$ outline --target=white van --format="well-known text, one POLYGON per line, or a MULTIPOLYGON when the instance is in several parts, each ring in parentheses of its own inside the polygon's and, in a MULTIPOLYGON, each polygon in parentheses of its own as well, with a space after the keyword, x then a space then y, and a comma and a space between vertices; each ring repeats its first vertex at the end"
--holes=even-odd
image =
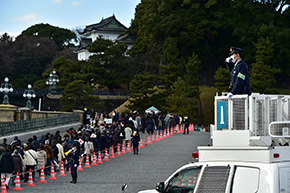
POLYGON ((272 95, 262 95, 255 93, 250 96, 244 95, 236 95, 232 100, 228 100, 225 96, 215 96, 215 124, 211 126, 211 132, 212 146, 198 147, 198 162, 185 165, 176 171, 166 180, 157 184, 156 189, 141 191, 138 193, 155 193, 159 192, 174 193, 290 193, 290 149, 289 145, 290 133, 290 96, 272 95))

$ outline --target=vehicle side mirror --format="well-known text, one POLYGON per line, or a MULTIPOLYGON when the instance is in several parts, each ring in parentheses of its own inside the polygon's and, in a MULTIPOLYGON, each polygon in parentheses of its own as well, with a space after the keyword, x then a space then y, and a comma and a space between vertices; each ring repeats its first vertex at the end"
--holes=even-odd
POLYGON ((157 191, 162 193, 164 190, 164 182, 159 182, 156 186, 156 188, 155 188, 157 191))

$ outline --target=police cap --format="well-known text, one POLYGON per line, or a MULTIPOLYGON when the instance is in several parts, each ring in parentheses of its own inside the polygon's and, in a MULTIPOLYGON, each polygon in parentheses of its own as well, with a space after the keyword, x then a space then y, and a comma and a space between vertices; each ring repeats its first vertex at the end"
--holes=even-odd
POLYGON ((246 51, 242 49, 237 47, 232 47, 230 48, 230 52, 229 56, 230 56, 235 53, 235 54, 240 53, 238 54, 242 54, 246 51))

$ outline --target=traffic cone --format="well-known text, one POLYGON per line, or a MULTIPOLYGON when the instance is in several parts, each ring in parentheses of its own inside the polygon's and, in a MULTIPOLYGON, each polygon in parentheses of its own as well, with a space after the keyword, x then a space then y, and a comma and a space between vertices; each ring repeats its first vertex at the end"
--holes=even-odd
POLYGON ((55 173, 53 164, 51 164, 51 175, 49 179, 51 180, 55 180, 58 178, 55 177, 55 173))
POLYGON ((58 176, 66 176, 65 173, 63 162, 62 160, 61 164, 60 173, 58 176))
POLYGON ((163 140, 163 135, 164 129, 161 133, 160 131, 160 140, 163 140))
POLYGON ((131 152, 130 146, 130 142, 128 140, 126 152, 131 152))
POLYGON ((145 146, 149 145, 147 143, 147 136, 145 134, 145 139, 144 144, 145 146))
POLYGON ((163 135, 163 139, 166 139, 167 138, 167 134, 166 133, 167 129, 164 129, 163 135))
POLYGON ((150 133, 148 136, 148 140, 147 144, 149 145, 153 143, 151 143, 150 133))
POLYGON ((142 137, 140 139, 140 143, 139 148, 144 148, 142 137))
POLYGON ((111 153, 110 158, 116 158, 114 152, 114 148, 115 147, 111 146, 111 153))
POLYGON ((79 155, 79 164, 77 170, 78 171, 83 171, 81 160, 81 157, 79 155))
POLYGON ((103 163, 101 157, 101 153, 99 149, 97 164, 98 163, 99 164, 103 163))
POLYGON ((171 133, 170 134, 171 136, 174 135, 173 128, 171 128, 171 133))
POLYGON ((116 151, 116 156, 121 156, 120 148, 120 144, 118 142, 117 153, 116 151))
MULTIPOLYGON (((155 141, 155 137, 153 133, 152 138, 152 143, 156 142, 155 141)), ((157 132, 158 132, 158 131, 157 130, 157 132)))
POLYGON ((170 137, 170 128, 168 128, 167 133, 167 137, 170 137))
POLYGON ((6 189, 5 178, 4 180, 5 176, 3 174, 1 177, 2 182, 1 180, 1 193, 7 193, 7 187, 6 189))
POLYGON ((105 155, 103 161, 109 161, 109 157, 107 151, 107 147, 105 150, 105 155))
POLYGON ((189 179, 188 186, 193 186, 192 176, 189 176, 189 179))
POLYGON ((29 172, 28 184, 25 186, 35 186, 33 182, 33 178, 31 168, 29 172))
POLYGON ((69 169, 68 174, 71 174, 71 166, 69 166, 69 169))
POLYGON ((87 153, 86 160, 84 168, 91 168, 89 161, 89 155, 87 153))
POLYGON ((22 190, 21 186, 20 185, 20 181, 19 172, 17 172, 17 174, 15 184, 15 188, 12 190, 22 190))
POLYGON ((193 182, 193 186, 195 186, 196 185, 197 175, 195 172, 193 182))
POLYGON ((159 136, 159 132, 157 130, 156 139, 155 141, 160 141, 159 136))
POLYGON ((47 183, 47 181, 45 181, 45 177, 44 173, 43 166, 41 166, 40 179, 41 180, 37 182, 40 183, 47 183))
POLYGON ((126 154, 125 147, 125 143, 123 141, 121 154, 126 154))
POLYGON ((91 165, 97 165, 95 152, 93 152, 93 159, 91 165))
POLYGON ((184 177, 182 180, 181 187, 185 187, 185 182, 184 177))
POLYGON ((205 132, 205 126, 203 129, 203 132, 205 132))

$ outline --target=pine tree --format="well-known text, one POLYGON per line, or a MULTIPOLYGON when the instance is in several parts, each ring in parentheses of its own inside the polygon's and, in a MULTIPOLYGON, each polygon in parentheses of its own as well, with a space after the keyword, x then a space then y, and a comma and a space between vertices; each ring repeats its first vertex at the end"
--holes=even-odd
POLYGON ((256 53, 256 63, 251 64, 250 75, 250 87, 252 91, 253 92, 264 93, 266 92, 271 93, 274 91, 269 88, 269 87, 276 83, 276 81, 274 75, 278 73, 281 73, 281 70, 270 66, 271 60, 273 56, 273 43, 271 43, 268 37, 266 38, 260 38, 257 43, 253 43, 257 50, 256 53))
POLYGON ((219 93, 225 92, 229 92, 228 91, 230 80, 230 73, 228 69, 227 68, 219 67, 215 73, 214 77, 215 81, 215 84, 214 84, 216 88, 217 88, 219 93))
POLYGON ((130 94, 130 98, 129 100, 130 104, 125 107, 127 107, 132 110, 137 110, 141 112, 145 111, 148 107, 149 106, 155 104, 154 98, 155 99, 154 95, 157 89, 155 86, 154 80, 154 76, 145 72, 142 74, 138 74, 134 76, 130 84, 130 92, 133 94, 130 94))
POLYGON ((199 84, 198 72, 201 66, 200 62, 194 53, 189 59, 186 65, 186 76, 182 78, 178 76, 178 80, 171 85, 170 92, 171 94, 167 97, 166 101, 169 105, 167 109, 170 112, 178 113, 180 115, 185 116, 185 115, 189 116, 192 121, 199 117, 203 123, 200 97, 199 84))
POLYGON ((100 109, 100 110, 104 109, 104 103, 102 102, 98 102, 96 101, 98 97, 91 95, 93 91, 93 89, 89 86, 85 84, 83 80, 75 80, 67 85, 65 88, 64 93, 60 100, 63 105, 62 109, 66 111, 71 111, 75 109, 82 109, 86 107, 86 108, 90 109, 94 108, 95 109, 100 109))

